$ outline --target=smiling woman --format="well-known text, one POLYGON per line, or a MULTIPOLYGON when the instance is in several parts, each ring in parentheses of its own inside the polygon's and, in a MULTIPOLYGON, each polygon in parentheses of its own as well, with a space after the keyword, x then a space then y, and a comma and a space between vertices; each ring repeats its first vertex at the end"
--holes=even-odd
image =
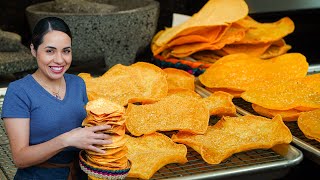
POLYGON ((86 178, 85 174, 77 171, 74 165, 78 165, 76 158, 80 149, 84 149, 94 151, 98 153, 104 153, 104 151, 92 145, 103 145, 112 143, 109 135, 96 133, 97 131, 110 129, 110 126, 98 126, 85 128, 81 128, 81 124, 86 115, 85 105, 88 101, 85 84, 81 78, 75 75, 66 73, 69 68, 72 61, 72 37, 68 26, 62 19, 54 17, 47 17, 39 21, 34 29, 30 47, 31 53, 37 60, 38 68, 33 74, 28 74, 23 78, 10 83, 5 94, 1 116, 4 121, 6 131, 9 139, 14 163, 18 169, 14 179, 81 179, 86 178))
POLYGON ((72 60, 71 49, 71 38, 66 34, 60 31, 53 30, 53 31, 48 32, 44 38, 43 43, 38 46, 38 47, 32 44, 30 46, 32 54, 37 60, 38 67, 39 67, 37 71, 32 75, 34 79, 50 93, 57 98, 61 100, 64 98, 66 85, 64 80, 63 75, 70 66, 72 60))
POLYGON ((33 33, 30 47, 32 55, 37 59, 38 69, 32 76, 43 88, 57 98, 61 100, 64 98, 66 86, 65 81, 63 75, 68 70, 70 66, 72 61, 71 44, 72 40, 72 36, 69 28, 65 22, 54 17, 42 19, 38 22, 38 26, 35 26, 33 33))

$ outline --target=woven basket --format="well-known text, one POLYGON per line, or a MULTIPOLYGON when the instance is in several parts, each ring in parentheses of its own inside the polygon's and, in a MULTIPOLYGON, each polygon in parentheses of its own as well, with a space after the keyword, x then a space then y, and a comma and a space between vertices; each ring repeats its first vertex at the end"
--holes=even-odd
POLYGON ((128 163, 127 168, 123 169, 111 170, 113 169, 104 169, 99 167, 94 167, 90 165, 86 162, 85 152, 83 149, 79 154, 79 164, 81 169, 89 176, 94 177, 100 179, 117 180, 121 179, 125 179, 129 172, 131 167, 131 164, 129 160, 128 163))

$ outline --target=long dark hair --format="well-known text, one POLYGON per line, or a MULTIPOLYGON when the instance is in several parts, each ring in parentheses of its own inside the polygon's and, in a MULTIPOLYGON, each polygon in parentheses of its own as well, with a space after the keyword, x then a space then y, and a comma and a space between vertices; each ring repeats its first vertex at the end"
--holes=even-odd
POLYGON ((38 21, 33 30, 32 35, 31 43, 32 43, 36 51, 38 49, 39 45, 43 43, 43 37, 49 32, 54 30, 63 32, 65 33, 72 39, 71 31, 70 30, 68 25, 61 19, 57 17, 47 17, 38 21))

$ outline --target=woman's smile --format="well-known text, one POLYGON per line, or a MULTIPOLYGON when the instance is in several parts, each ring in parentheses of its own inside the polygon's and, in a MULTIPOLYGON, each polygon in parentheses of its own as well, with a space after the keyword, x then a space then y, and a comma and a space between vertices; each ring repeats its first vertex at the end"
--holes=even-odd
POLYGON ((49 66, 49 67, 53 73, 58 74, 65 72, 64 71, 64 66, 49 66))

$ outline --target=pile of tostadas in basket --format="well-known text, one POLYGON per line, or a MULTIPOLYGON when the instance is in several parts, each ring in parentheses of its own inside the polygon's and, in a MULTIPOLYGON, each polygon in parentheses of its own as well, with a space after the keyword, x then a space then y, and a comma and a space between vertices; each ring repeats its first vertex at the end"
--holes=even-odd
POLYGON ((320 74, 316 74, 307 76, 308 66, 305 56, 300 53, 287 53, 291 46, 286 44, 283 38, 294 31, 294 24, 290 18, 286 17, 272 23, 264 23, 258 22, 248 16, 248 7, 244 0, 209 0, 205 6, 188 20, 180 25, 166 29, 157 33, 152 40, 152 50, 155 56, 182 58, 191 57, 198 61, 208 61, 211 65, 204 73, 197 77, 182 70, 173 68, 166 68, 162 69, 150 63, 144 62, 138 62, 128 66, 117 64, 99 77, 93 77, 87 73, 78 74, 85 81, 89 100, 87 107, 88 116, 82 123, 86 126, 106 124, 113 124, 112 132, 104 132, 112 135, 114 143, 109 146, 99 147, 106 150, 106 154, 96 154, 92 152, 85 152, 81 154, 84 168, 92 179, 108 179, 113 177, 107 172, 114 172, 120 178, 130 177, 145 179, 149 179, 160 169, 164 166, 171 163, 187 163, 188 146, 198 153, 207 164, 219 164, 234 154, 254 149, 267 149, 279 144, 289 144, 292 140, 292 134, 283 121, 297 121, 299 127, 306 137, 320 141, 320 74), (241 98, 252 104, 253 109, 262 116, 251 115, 237 116, 233 98, 241 98), (198 84, 211 92, 208 96, 202 98, 195 90, 195 82, 198 77, 198 84), (210 120, 211 116, 220 117, 217 123, 211 125, 210 120), (106 174, 97 173, 90 171, 91 166, 106 174))

